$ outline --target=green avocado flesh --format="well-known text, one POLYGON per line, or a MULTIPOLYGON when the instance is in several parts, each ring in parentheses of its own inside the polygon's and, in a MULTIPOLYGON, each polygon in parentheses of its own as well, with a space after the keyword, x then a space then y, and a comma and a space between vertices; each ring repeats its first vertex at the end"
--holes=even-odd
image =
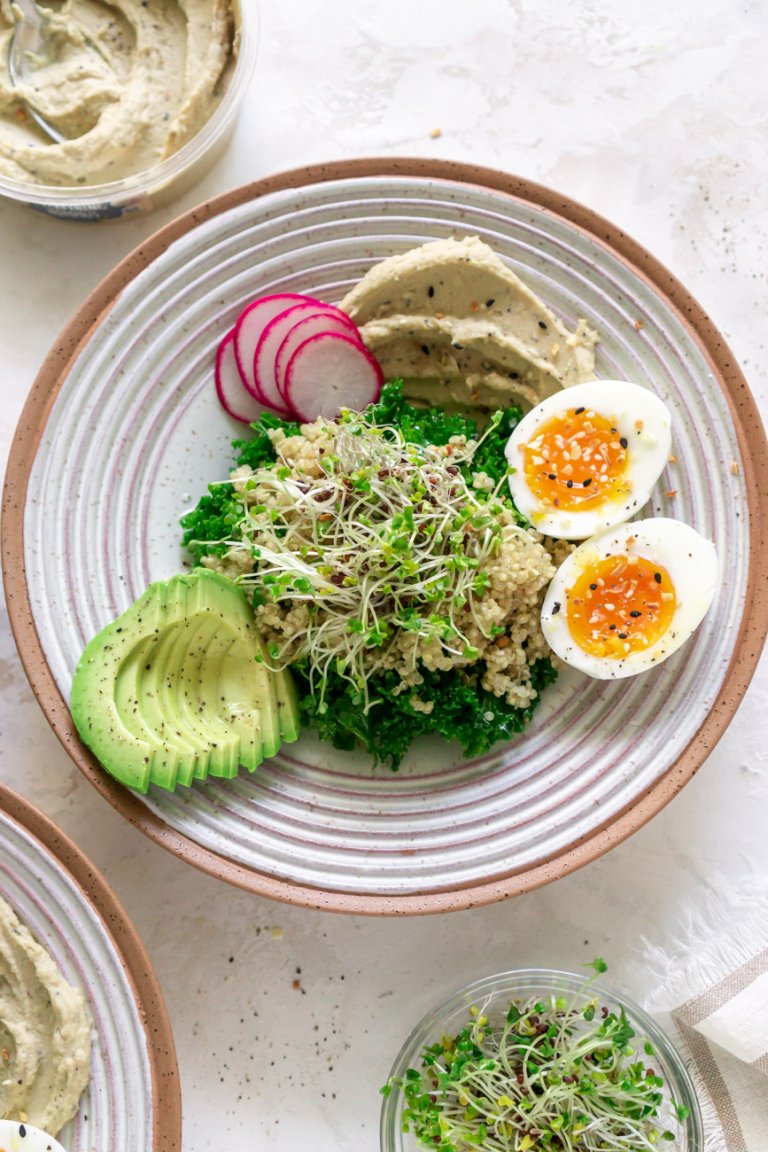
POLYGON ((252 772, 284 743, 296 740, 299 733, 298 706, 290 673, 270 670, 246 595, 226 577, 200 567, 189 574, 153 584, 131 607, 90 641, 74 674, 70 705, 77 732, 105 769, 122 783, 142 793, 152 784, 168 790, 210 777, 234 778, 241 765, 252 772))

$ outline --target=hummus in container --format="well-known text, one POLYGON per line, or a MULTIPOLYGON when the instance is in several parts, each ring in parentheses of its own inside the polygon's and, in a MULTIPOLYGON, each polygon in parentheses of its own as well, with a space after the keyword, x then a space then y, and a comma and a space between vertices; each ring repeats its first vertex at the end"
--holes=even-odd
POLYGON ((75 1115, 81 1095, 90 1078, 91 1022, 82 991, 68 984, 50 956, 19 920, 6 901, 0 897, 0 1116, 12 1120, 23 1120, 54 1135, 75 1115))
POLYGON ((359 325, 363 341, 381 365, 386 380, 403 378, 405 394, 412 400, 444 406, 494 408, 512 403, 528 409, 566 386, 594 379, 594 348, 599 336, 581 319, 572 332, 492 250, 477 237, 436 240, 377 263, 347 295, 339 306, 359 325))
POLYGON ((256 26, 255 12, 242 22, 239 0, 52 0, 43 6, 50 50, 44 58, 28 59, 24 81, 14 87, 8 72, 8 52, 18 11, 11 0, 0 0, 0 191, 19 199, 63 216, 98 218, 154 205, 141 199, 187 174, 204 155, 210 163, 232 120, 254 62, 256 43, 245 45, 246 25, 256 26), (67 138, 55 143, 35 124, 30 107, 67 138), (77 206, 95 204, 99 211, 78 210, 77 206))

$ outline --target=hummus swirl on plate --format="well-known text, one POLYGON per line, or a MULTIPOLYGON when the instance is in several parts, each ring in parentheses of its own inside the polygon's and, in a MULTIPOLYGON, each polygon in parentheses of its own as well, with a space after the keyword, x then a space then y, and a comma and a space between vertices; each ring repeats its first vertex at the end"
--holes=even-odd
POLYGON ((49 955, 19 920, 7 902, 0 897, 0 1117, 13 1120, 24 1120, 54 1135, 74 1116, 82 1093, 90 1077, 91 1022, 82 992, 68 984, 49 955))
POLYGON ((493 408, 515 402, 528 409, 562 388, 594 378, 594 346, 599 337, 582 319, 571 332, 489 247, 476 237, 437 240, 386 259, 373 267, 340 303, 360 328, 363 341, 381 364, 385 379, 403 378, 405 394, 412 399, 430 404, 493 408))
POLYGON ((226 87, 237 46, 233 0, 67 0, 49 10, 46 25, 51 46, 49 58, 29 60, 25 83, 13 88, 8 71, 8 50, 17 13, 11 0, 0 0, 0 174, 12 180, 50 186, 88 186, 115 181, 148 169, 175 153, 197 134, 212 115, 226 87), (25 106, 32 106, 68 139, 55 144, 36 127, 25 106))

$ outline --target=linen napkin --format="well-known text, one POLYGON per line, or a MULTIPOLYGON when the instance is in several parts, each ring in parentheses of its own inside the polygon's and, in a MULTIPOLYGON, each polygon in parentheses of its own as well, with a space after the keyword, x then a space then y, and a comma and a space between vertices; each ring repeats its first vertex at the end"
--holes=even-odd
POLYGON ((646 958, 649 966, 661 976, 660 986, 645 1000, 645 1008, 657 1018, 684 1059, 702 1105, 705 1133, 704 1152, 768 1152, 768 898, 759 909, 729 917, 716 915, 708 938, 702 937, 700 920, 698 940, 689 938, 676 957, 650 947, 646 958))

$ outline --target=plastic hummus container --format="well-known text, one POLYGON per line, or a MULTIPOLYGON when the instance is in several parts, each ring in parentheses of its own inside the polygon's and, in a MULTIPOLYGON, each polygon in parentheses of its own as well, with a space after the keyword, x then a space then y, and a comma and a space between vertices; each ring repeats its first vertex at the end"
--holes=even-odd
POLYGON ((48 215, 62 219, 94 222, 152 210, 185 192, 203 177, 223 151, 231 136, 237 114, 253 73, 257 56, 259 20, 256 0, 233 0, 232 7, 235 21, 234 62, 224 93, 210 117, 198 132, 171 156, 140 172, 106 183, 57 186, 15 180, 0 174, 0 195, 25 204, 48 215))

